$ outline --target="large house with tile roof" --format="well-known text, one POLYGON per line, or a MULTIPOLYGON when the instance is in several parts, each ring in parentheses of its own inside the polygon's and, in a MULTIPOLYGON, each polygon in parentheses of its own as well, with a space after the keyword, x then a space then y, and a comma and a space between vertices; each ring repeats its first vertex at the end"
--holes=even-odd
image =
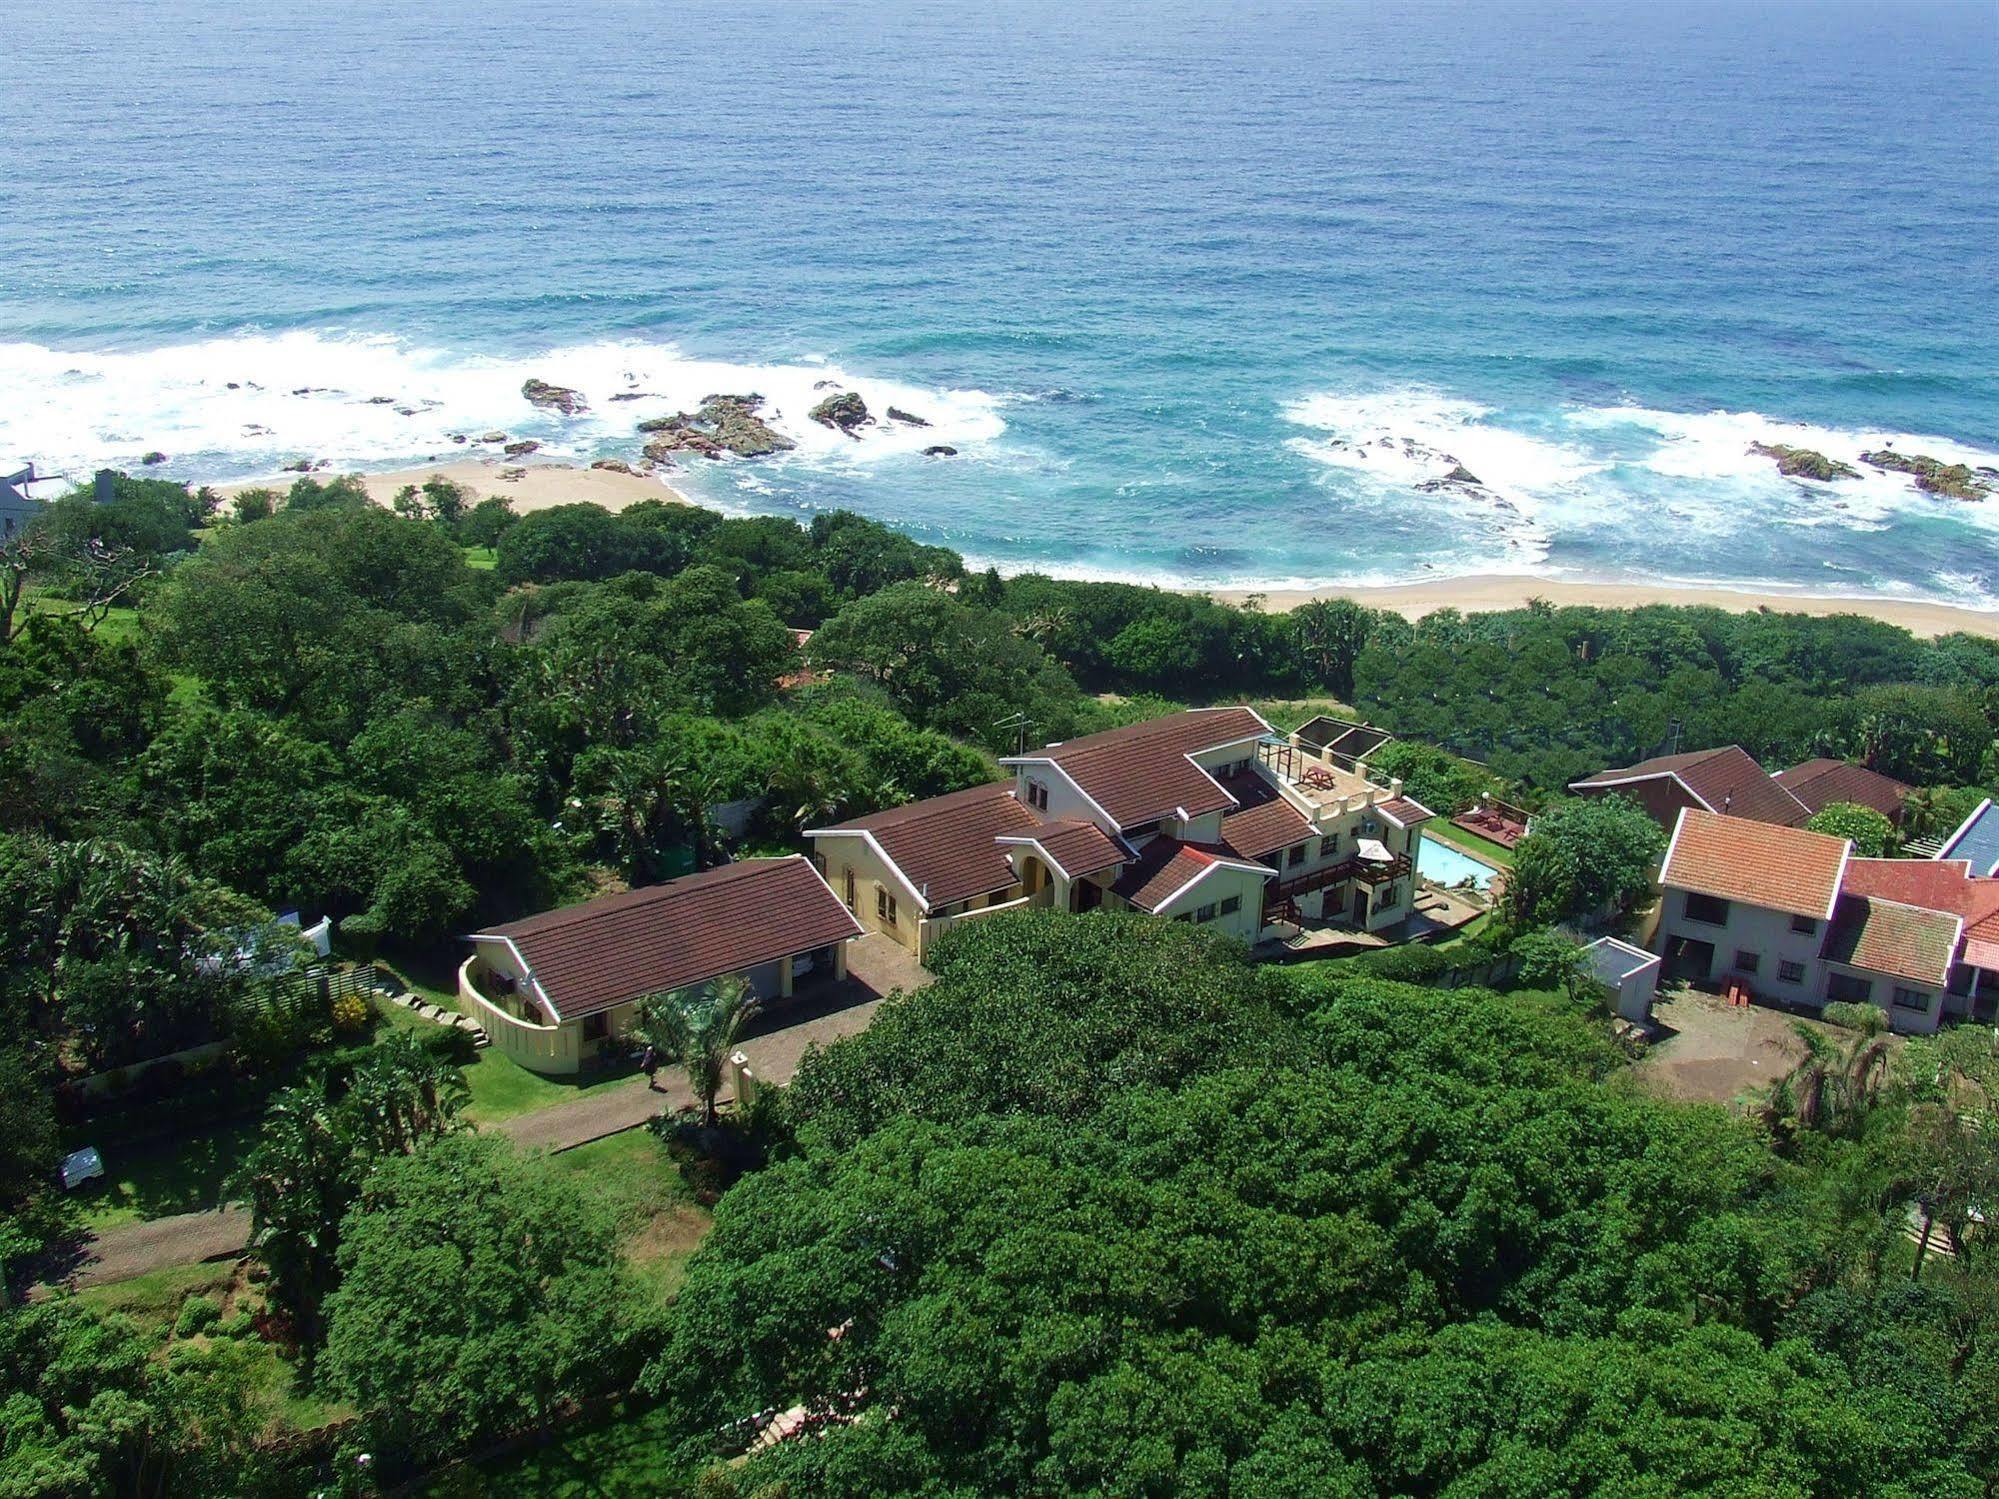
POLYGON ((997 910, 1046 905, 1066 910, 1127 909, 1216 927, 1254 944, 1274 921, 1347 926, 1374 933, 1407 919, 1413 902, 1416 837, 1430 811, 1353 760, 1296 736, 1282 736, 1248 707, 1195 709, 1002 759, 1012 778, 808 832, 829 884, 859 921, 923 957, 949 924, 997 910))
POLYGON ((1835 803, 1858 805, 1877 811, 1899 827, 1905 814, 1907 799, 1914 788, 1879 772, 1841 760, 1813 758, 1775 774, 1773 779, 1814 814, 1835 803))
POLYGON ((1668 978, 1741 987, 1759 1000, 1814 1010, 1834 1001, 1879 1003, 1898 1032, 1933 1032, 1947 1016, 1989 1016, 1999 1001, 1999 879, 1983 878, 1968 861, 1856 858, 1849 841, 1797 828, 1687 808, 1678 816, 1661 873, 1662 896, 1655 945, 1668 978))
POLYGON ((846 943, 862 929, 804 855, 749 859, 656 885, 614 894, 480 930, 469 938, 473 951, 459 971, 460 1001, 499 1049, 531 1071, 570 1074, 623 1047, 637 1000, 650 993, 694 987, 727 975, 741 976, 764 1001, 790 998, 797 986, 846 976, 846 943))
POLYGON ((1635 802, 1670 832, 1681 811, 1690 808, 1783 826, 1796 826, 1806 821, 1815 811, 1738 746, 1731 745, 1713 749, 1661 756, 1625 768, 1606 770, 1571 784, 1569 790, 1581 798, 1617 794, 1635 802))

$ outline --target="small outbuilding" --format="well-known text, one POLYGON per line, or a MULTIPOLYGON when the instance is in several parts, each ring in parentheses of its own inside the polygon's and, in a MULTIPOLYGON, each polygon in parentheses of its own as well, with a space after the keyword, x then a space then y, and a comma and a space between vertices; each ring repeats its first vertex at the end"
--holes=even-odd
POLYGON ((1588 945, 1585 954, 1593 974, 1618 1016, 1628 1021, 1649 1022, 1662 960, 1658 956, 1613 937, 1604 937, 1588 945))

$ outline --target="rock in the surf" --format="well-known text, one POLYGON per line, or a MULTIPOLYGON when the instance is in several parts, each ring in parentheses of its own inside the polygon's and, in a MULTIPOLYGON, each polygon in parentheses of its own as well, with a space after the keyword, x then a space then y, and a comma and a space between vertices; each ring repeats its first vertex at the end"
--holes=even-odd
POLYGON ((538 451, 541 446, 540 441, 529 439, 506 444, 503 450, 504 454, 510 457, 523 456, 538 451))
POLYGON ((763 398, 758 395, 717 394, 706 397, 699 411, 641 421, 637 429, 651 437, 644 450, 649 459, 668 462, 673 453, 691 452, 713 459, 728 454, 749 459, 792 449, 795 443, 771 427, 759 414, 763 398))
POLYGON ((522 395, 531 404, 539 408, 559 411, 565 415, 578 415, 588 410, 587 402, 580 392, 548 383, 537 378, 530 378, 522 385, 522 395))
POLYGON ((940 457, 957 455, 958 451, 955 447, 940 444, 927 447, 923 450, 926 456, 940 457))
POLYGON ((808 413, 811 419, 849 436, 858 438, 858 428, 871 423, 873 419, 861 397, 855 392, 841 392, 819 403, 808 413))
POLYGON ((1782 444, 1755 442, 1750 445, 1750 452, 1776 460, 1779 473, 1786 476, 1825 482, 1859 477, 1858 471, 1844 462, 1831 459, 1818 451, 1782 444))
POLYGON ((1994 492, 1994 484, 1978 478, 1970 466, 1963 464, 1946 465, 1941 460, 1925 455, 1905 455, 1887 447, 1873 452, 1862 452, 1861 460, 1878 469, 1911 474, 1918 489, 1942 497, 1971 501, 1984 500, 1994 492))
POLYGON ((916 427, 927 427, 931 425, 926 419, 891 405, 887 409, 887 416, 890 420, 916 427))

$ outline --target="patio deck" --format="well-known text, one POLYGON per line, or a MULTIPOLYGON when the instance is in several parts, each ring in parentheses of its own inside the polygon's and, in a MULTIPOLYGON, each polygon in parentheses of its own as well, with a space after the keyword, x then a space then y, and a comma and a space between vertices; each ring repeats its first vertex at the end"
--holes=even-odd
POLYGON ((1253 948, 1253 956, 1261 960, 1278 962, 1344 956, 1417 942, 1441 941, 1486 913, 1482 909, 1454 893, 1427 889, 1418 901, 1416 910, 1399 922, 1372 933, 1338 922, 1302 926, 1287 920, 1266 926, 1264 939, 1253 948))

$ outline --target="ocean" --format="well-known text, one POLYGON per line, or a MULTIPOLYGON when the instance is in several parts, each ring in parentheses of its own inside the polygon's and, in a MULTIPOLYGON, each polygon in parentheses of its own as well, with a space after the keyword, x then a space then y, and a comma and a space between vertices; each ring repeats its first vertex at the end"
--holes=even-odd
POLYGON ((1999 606, 1999 503, 1941 499, 1857 462, 1874 446, 1999 468, 1999 9, 1986 0, 1394 0, 800 4, 754 0, 348 1, 14 0, 0 21, 0 463, 80 475, 164 451, 160 474, 205 481, 268 474, 299 457, 376 470, 466 454, 451 436, 500 428, 562 459, 636 455, 634 424, 722 391, 756 391, 799 448, 772 460, 687 463, 668 480, 706 504, 798 516, 846 505, 1000 567, 1216 587, 1378 583, 1482 573, 1714 583, 1999 606), (835 387, 930 423, 878 422, 855 441, 804 418, 835 387), (1823 485, 1781 477, 1756 441, 1807 445, 1863 474, 1823 485), (583 390, 591 411, 573 418, 529 408, 519 390, 530 375, 583 390))

